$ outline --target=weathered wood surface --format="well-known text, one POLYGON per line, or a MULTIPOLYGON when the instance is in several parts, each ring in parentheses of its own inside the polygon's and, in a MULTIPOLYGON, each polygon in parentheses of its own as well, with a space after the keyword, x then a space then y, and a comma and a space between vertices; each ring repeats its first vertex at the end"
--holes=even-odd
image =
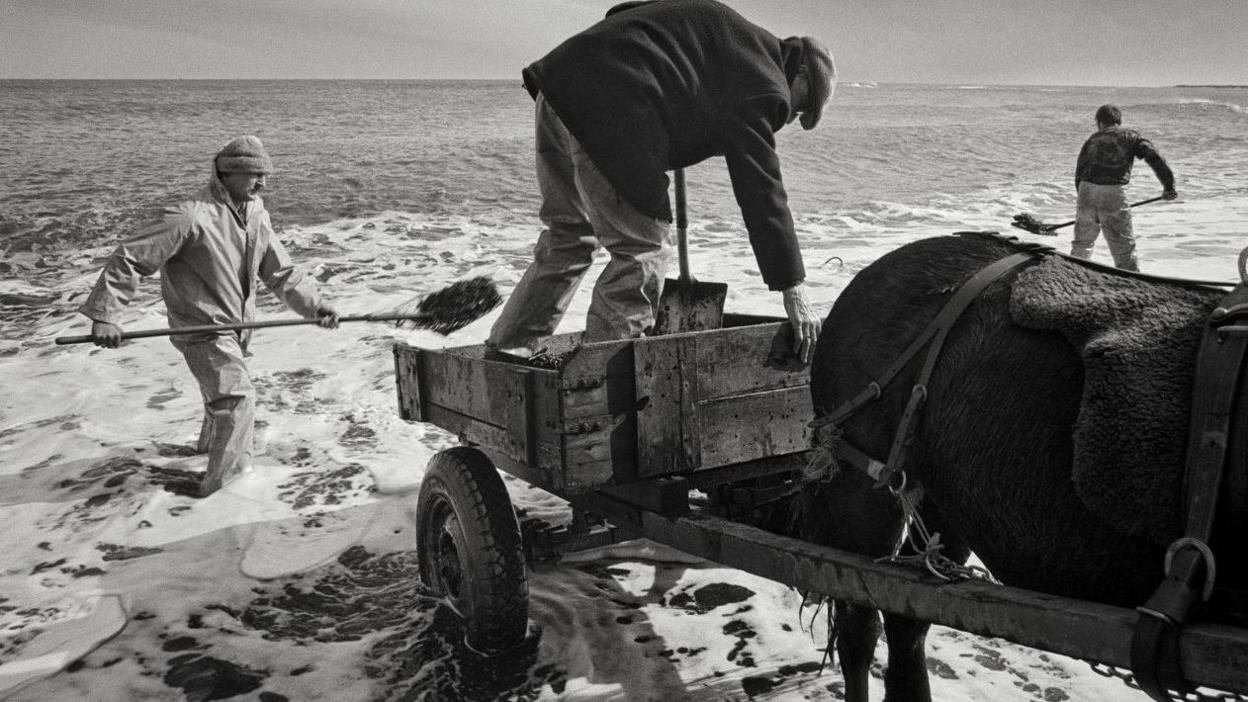
POLYGON ((704 402, 699 409, 702 432, 702 463, 706 466, 726 465, 746 460, 806 451, 811 447, 808 426, 813 416, 810 394, 806 387, 796 387, 734 398, 731 402, 725 401, 704 402))
POLYGON ((648 477, 695 470, 701 467, 701 428, 697 410, 698 394, 696 364, 697 335, 683 334, 640 341, 634 347, 637 393, 643 403, 638 410, 637 433, 638 477, 648 477))
POLYGON ((530 414, 531 408, 551 402, 542 396, 550 393, 554 372, 519 368, 497 363, 484 363, 478 358, 450 353, 441 353, 396 346, 397 379, 400 384, 400 407, 403 418, 430 422, 463 436, 488 441, 522 462, 532 463, 537 449, 538 429, 530 414), (437 418, 447 416, 440 410, 452 410, 457 417, 448 419, 449 425, 440 425, 437 418), (546 375, 545 382, 537 381, 546 375))
POLYGON ((496 450, 548 481, 538 486, 561 491, 576 491, 652 477, 703 470, 809 449, 806 425, 812 416, 808 392, 808 372, 776 369, 765 363, 774 337, 785 322, 772 318, 725 315, 726 324, 745 324, 711 331, 580 345, 580 334, 557 335, 549 341, 549 352, 564 359, 559 371, 484 360, 484 345, 428 350, 397 344, 395 354, 400 413, 406 419, 435 423, 470 442, 496 450))
POLYGON ((690 472, 806 450, 810 445, 807 425, 813 416, 808 387, 809 370, 786 370, 767 363, 773 341, 786 322, 774 322, 741 328, 641 339, 634 344, 638 408, 637 415, 638 477, 644 478, 690 472))

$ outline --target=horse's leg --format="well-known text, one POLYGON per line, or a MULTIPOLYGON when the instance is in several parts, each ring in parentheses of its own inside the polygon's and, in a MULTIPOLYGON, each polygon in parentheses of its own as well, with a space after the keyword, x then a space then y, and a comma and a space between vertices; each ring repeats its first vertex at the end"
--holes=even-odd
POLYGON ((884 674, 885 702, 930 702, 931 695, 926 664, 926 636, 931 623, 898 615, 885 614, 883 626, 888 645, 888 664, 884 674))
MULTIPOLYGON (((895 500, 886 490, 873 488, 874 480, 853 468, 844 467, 829 482, 811 486, 803 493, 799 534, 808 541, 874 557, 889 555, 901 532, 904 517, 895 500)), ((837 601, 835 607, 836 649, 845 686, 846 702, 867 702, 870 670, 881 629, 878 609, 837 601)))
POLYGON ((845 685, 845 702, 868 702, 868 687, 870 668, 874 658, 875 647, 881 632, 879 612, 875 609, 838 600, 835 604, 836 648, 845 685))
MULTIPOLYGON (((931 623, 899 615, 884 614, 884 631, 888 644, 888 666, 885 672, 885 702, 930 702, 931 696, 926 654, 926 638, 931 623)), ((931 533, 940 533, 943 547, 941 554, 959 565, 965 564, 970 555, 970 549, 961 538, 947 530, 947 523, 936 505, 929 502, 919 511, 924 522, 931 533)))

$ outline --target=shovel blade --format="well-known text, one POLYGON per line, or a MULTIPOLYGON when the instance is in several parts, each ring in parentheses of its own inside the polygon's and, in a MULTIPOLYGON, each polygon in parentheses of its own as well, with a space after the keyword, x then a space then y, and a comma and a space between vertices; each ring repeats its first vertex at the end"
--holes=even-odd
POLYGON ((726 283, 707 283, 667 279, 661 297, 653 335, 658 335, 711 330, 722 328, 724 307, 728 287, 726 283))

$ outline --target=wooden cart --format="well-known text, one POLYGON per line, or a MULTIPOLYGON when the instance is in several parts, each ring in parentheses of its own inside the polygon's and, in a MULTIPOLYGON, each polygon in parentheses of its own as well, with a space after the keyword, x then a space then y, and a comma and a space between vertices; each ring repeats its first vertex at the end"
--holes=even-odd
MULTIPOLYGON (((486 360, 483 345, 431 350, 399 344, 395 348, 399 408, 404 419, 429 422, 457 434, 463 445, 438 453, 427 468, 417 510, 421 579, 451 602, 466 620, 470 645, 484 651, 508 648, 524 638, 528 624, 526 560, 638 536, 785 584, 979 634, 1121 668, 1129 668, 1131 635, 1138 615, 1132 610, 971 581, 951 583, 925 573, 769 532, 731 517, 734 509, 745 510, 789 489, 810 448, 807 425, 812 418, 807 371, 768 361, 786 323, 778 319, 727 314, 722 329, 581 346, 579 334, 556 336, 547 351, 558 362, 548 369, 486 360), (568 500, 577 518, 557 530, 517 518, 499 473, 499 469, 568 500)), ((1184 627, 1180 642, 1186 678, 1223 690, 1248 691, 1248 633, 1236 627, 1197 623, 1184 627)))

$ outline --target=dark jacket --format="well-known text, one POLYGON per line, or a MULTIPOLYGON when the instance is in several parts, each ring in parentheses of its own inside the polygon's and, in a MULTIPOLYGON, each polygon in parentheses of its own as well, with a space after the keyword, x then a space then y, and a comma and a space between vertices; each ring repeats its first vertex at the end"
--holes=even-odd
POLYGON ((1167 163, 1148 140, 1143 138, 1133 130, 1114 125, 1096 132, 1085 142, 1078 157, 1076 172, 1076 189, 1082 180, 1101 185, 1125 185, 1129 182, 1134 159, 1144 159, 1153 170, 1165 190, 1174 189, 1174 176, 1167 163))
POLYGON ((715 0, 660 0, 610 12, 607 18, 567 40, 522 72, 530 94, 541 93, 619 193, 640 211, 655 218, 672 220, 666 172, 724 155, 762 277, 772 290, 782 290, 804 279, 805 274, 775 148, 774 133, 786 124, 790 111, 789 77, 794 76, 801 61, 801 43, 795 38, 781 40, 715 0))

